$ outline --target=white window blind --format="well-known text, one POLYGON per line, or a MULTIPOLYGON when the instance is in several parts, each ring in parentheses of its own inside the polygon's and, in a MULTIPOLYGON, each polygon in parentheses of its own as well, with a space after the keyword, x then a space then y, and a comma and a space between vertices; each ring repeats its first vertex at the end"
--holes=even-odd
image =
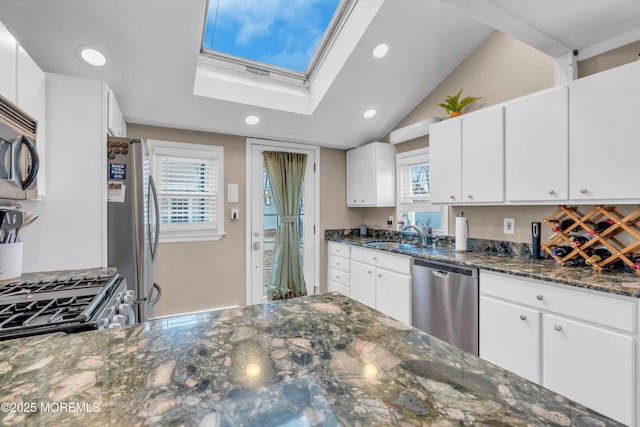
POLYGON ((430 196, 429 177, 429 164, 425 162, 426 163, 410 164, 402 165, 401 203, 408 203, 416 201, 428 201, 430 196))
POLYGON ((222 226, 224 222, 221 217, 223 197, 222 182, 222 147, 180 143, 172 143, 164 141, 150 141, 152 156, 152 172, 156 185, 160 215, 160 240, 166 242, 202 240, 210 240, 218 238, 223 234, 222 226))
POLYGON ((432 205, 430 201, 430 169, 428 149, 424 148, 406 152, 398 153, 396 157, 397 183, 397 218, 402 220, 407 224, 413 224, 420 223, 424 225, 428 223, 432 226, 434 233, 441 234, 446 234, 448 230, 448 210, 446 206, 432 205))

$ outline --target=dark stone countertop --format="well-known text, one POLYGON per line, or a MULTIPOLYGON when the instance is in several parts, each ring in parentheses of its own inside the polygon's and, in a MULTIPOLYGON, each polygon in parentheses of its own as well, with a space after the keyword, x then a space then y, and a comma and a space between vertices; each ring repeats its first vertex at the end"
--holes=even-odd
POLYGON ((233 309, 160 319, 122 329, 86 332, 71 335, 53 334, 0 342, 0 425, 61 426, 79 425, 292 426, 420 426, 617 426, 617 423, 567 399, 336 293, 332 293, 233 309))
POLYGON ((456 264, 528 278, 536 279, 609 293, 632 297, 640 299, 640 276, 622 271, 604 271, 599 272, 587 267, 575 267, 559 266, 551 259, 543 259, 537 260, 522 256, 513 256, 483 252, 473 252, 456 253, 448 246, 424 250, 382 249, 372 244, 381 239, 363 238, 356 236, 335 236, 328 239, 329 240, 372 249, 377 249, 425 259, 456 264))

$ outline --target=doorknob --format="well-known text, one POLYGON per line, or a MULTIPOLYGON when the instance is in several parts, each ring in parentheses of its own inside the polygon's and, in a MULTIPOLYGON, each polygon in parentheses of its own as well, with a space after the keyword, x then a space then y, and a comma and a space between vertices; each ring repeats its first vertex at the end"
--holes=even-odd
POLYGON ((261 243, 262 242, 257 241, 253 242, 253 250, 257 250, 256 251, 261 249, 261 243))

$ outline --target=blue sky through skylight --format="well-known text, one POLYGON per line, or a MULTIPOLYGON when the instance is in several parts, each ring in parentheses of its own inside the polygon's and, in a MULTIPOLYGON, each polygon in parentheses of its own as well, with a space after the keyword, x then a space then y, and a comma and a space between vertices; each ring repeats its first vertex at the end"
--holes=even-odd
POLYGON ((203 41, 204 48, 300 72, 304 72, 341 0, 210 0, 203 41))

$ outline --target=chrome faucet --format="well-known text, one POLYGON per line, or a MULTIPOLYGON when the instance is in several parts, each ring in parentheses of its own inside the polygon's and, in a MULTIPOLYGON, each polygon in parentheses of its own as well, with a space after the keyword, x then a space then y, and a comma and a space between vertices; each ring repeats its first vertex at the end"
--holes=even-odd
POLYGON ((430 233, 430 227, 425 226, 421 224, 421 229, 416 226, 412 225, 407 225, 402 227, 402 231, 405 231, 409 229, 413 229, 418 235, 420 239, 420 247, 427 247, 430 243, 432 237, 430 233))

